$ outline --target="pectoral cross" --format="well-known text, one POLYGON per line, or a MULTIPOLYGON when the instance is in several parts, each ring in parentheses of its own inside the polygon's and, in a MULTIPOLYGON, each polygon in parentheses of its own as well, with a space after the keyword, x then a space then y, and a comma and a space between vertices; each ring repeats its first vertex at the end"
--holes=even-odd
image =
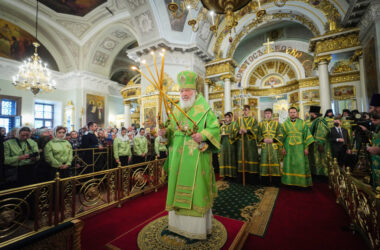
POLYGON ((267 47, 264 53, 267 54, 273 52, 273 50, 271 46, 271 44, 274 44, 274 41, 270 41, 269 36, 267 39, 267 42, 263 44, 263 45, 267 47))

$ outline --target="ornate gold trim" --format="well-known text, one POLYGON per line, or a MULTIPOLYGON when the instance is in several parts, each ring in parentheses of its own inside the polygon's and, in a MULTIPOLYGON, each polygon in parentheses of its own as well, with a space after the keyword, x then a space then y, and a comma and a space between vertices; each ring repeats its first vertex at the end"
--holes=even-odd
POLYGON ((223 75, 229 75, 233 76, 235 71, 236 64, 232 58, 225 58, 223 59, 218 59, 211 62, 205 65, 206 69, 206 77, 208 78, 223 75))
POLYGON ((298 80, 299 84, 299 88, 305 88, 310 87, 319 86, 319 78, 317 77, 313 77, 311 78, 307 78, 298 80))
POLYGON ((223 99, 224 97, 224 92, 215 92, 213 93, 209 93, 209 100, 219 99, 223 99))
POLYGON ((358 71, 350 71, 352 72, 347 72, 339 74, 331 75, 330 76, 330 84, 334 84, 346 82, 360 81, 360 72, 358 71))
POLYGON ((356 47, 360 46, 359 34, 360 30, 358 27, 353 29, 344 30, 340 30, 334 33, 313 38, 310 40, 309 51, 313 51, 316 55, 319 54, 339 50, 356 47))
POLYGON ((249 93, 253 96, 270 96, 282 94, 287 93, 291 91, 297 90, 299 89, 299 85, 298 82, 294 82, 290 84, 288 84, 288 83, 284 86, 273 88, 261 89, 252 87, 248 87, 247 92, 248 93, 249 93))

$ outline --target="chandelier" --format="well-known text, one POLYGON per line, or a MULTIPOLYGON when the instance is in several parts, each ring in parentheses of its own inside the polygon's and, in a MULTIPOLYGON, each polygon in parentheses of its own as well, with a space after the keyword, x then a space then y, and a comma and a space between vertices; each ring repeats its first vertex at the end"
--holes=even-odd
POLYGON ((248 6, 249 13, 256 12, 256 18, 261 21, 266 13, 265 9, 262 10, 260 0, 223 0, 225 1, 218 0, 181 0, 177 1, 172 0, 168 5, 168 8, 171 12, 172 16, 176 17, 180 17, 184 14, 186 9, 189 11, 190 19, 188 22, 194 32, 198 32, 199 24, 202 20, 209 20, 211 17, 211 22, 210 31, 212 31, 215 36, 217 35, 218 27, 222 16, 224 16, 226 25, 225 26, 226 31, 230 33, 230 37, 229 41, 232 42, 231 32, 232 32, 238 24, 238 19, 236 16, 236 12, 246 6, 248 6), (201 1, 202 6, 198 13, 197 17, 193 17, 190 13, 192 9, 197 10, 198 2, 201 1), (180 5, 177 4, 178 1, 180 5), (207 14, 210 16, 209 18, 207 14))
MULTIPOLYGON (((45 92, 49 92, 55 89, 56 82, 51 80, 51 71, 47 68, 47 64, 43 63, 37 52, 37 48, 41 45, 37 42, 32 42, 35 49, 34 54, 29 58, 23 62, 23 63, 19 68, 18 74, 13 77, 12 84, 16 87, 21 89, 30 90, 34 95, 38 94, 41 90, 45 92)), ((36 17, 36 23, 35 27, 36 31, 35 39, 37 40, 38 16, 38 0, 37 0, 36 17)))

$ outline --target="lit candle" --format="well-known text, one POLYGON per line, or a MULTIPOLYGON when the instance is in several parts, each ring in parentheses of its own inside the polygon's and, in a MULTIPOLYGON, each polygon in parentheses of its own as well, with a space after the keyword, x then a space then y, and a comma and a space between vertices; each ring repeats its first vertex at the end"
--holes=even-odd
POLYGON ((212 25, 214 25, 214 13, 215 15, 214 11, 211 11, 210 13, 212 20, 212 25))
POLYGON ((261 8, 260 0, 258 0, 258 6, 260 10, 261 8))
POLYGON ((191 5, 187 5, 186 7, 188 11, 190 19, 192 19, 191 10, 191 5))

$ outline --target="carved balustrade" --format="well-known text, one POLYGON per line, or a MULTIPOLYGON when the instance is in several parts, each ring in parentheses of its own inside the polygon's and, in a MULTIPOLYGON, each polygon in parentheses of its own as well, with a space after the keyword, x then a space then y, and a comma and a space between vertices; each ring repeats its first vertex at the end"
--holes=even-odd
POLYGON ((350 225, 351 229, 358 232, 364 236, 371 249, 380 249, 380 186, 375 191, 372 186, 366 184, 352 176, 349 168, 344 169, 340 168, 335 160, 329 171, 330 186, 336 194, 336 202, 344 208, 348 214, 350 219, 350 225))
POLYGON ((119 206, 127 200, 135 196, 156 190, 166 183, 166 175, 163 169, 165 159, 161 159, 142 163, 114 168, 60 179, 59 173, 54 180, 42 183, 0 191, 0 248, 53 227, 57 225, 95 212, 100 210, 114 206, 119 206))

